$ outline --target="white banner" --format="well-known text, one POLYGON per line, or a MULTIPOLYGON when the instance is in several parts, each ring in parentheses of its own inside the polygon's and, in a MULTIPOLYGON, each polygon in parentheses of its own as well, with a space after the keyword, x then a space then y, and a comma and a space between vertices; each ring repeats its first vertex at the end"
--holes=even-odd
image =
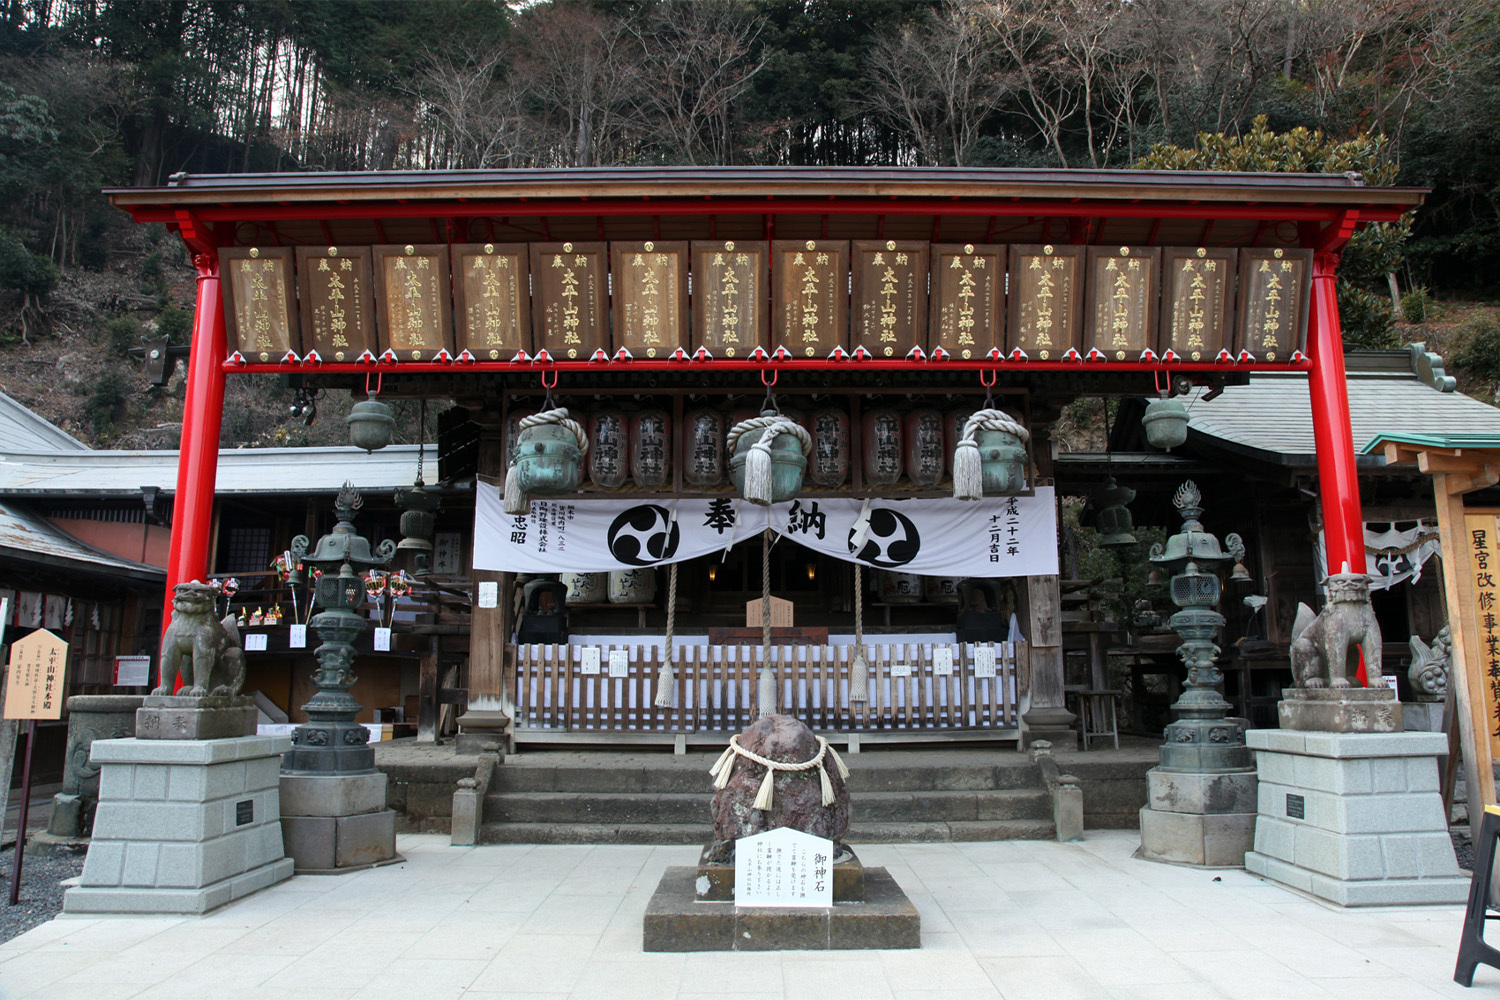
POLYGON ((1058 573, 1055 490, 1043 486, 1030 497, 999 497, 980 500, 803 498, 765 508, 731 497, 646 500, 627 498, 533 500, 529 515, 505 515, 498 489, 481 489, 477 499, 473 566, 478 569, 522 573, 599 572, 663 565, 727 550, 733 543, 753 537, 769 526, 781 536, 824 555, 881 568, 934 576, 1015 577, 1058 573))

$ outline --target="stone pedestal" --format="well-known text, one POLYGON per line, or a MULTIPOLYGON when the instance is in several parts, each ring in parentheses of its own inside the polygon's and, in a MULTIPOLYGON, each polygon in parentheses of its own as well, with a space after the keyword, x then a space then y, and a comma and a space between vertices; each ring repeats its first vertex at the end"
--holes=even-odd
POLYGON ((395 847, 395 813, 386 804, 387 775, 374 770, 368 773, 327 774, 281 773, 281 820, 286 852, 294 861, 297 874, 332 874, 358 870, 400 860, 395 847))
POLYGON ((1388 688, 1298 688, 1283 689, 1282 699, 1278 704, 1280 728, 1284 730, 1337 733, 1395 733, 1404 731, 1402 704, 1396 700, 1396 693, 1388 688))
POLYGON ((455 743, 455 752, 461 755, 475 755, 486 751, 487 746, 494 745, 502 760, 509 747, 512 719, 503 712, 496 710, 480 710, 471 708, 456 719, 459 730, 455 743))
POLYGON ((256 735, 258 714, 253 698, 244 695, 226 696, 169 696, 151 695, 145 697, 142 705, 136 712, 136 735, 143 739, 202 740, 237 738, 256 735))
POLYGON ((1442 808, 1435 757, 1447 752, 1447 738, 1435 732, 1345 733, 1258 730, 1247 733, 1249 746, 1258 752, 1259 806, 1254 849, 1245 859, 1246 870, 1342 906, 1462 903, 1467 897, 1470 879, 1458 869, 1442 808))
POLYGON ((1402 703, 1403 726, 1406 731, 1427 732, 1442 732, 1442 725, 1444 704, 1440 702, 1410 702, 1402 703))
POLYGON ((1257 776, 1254 769, 1219 772, 1172 772, 1160 767, 1148 771, 1148 804, 1140 809, 1141 855, 1151 860, 1206 867, 1241 867, 1253 845, 1257 814, 1257 776))
POLYGON ((101 766, 99 804, 81 882, 65 892, 64 910, 69 913, 203 913, 291 876, 293 865, 283 854, 279 794, 280 755, 290 746, 286 736, 252 736, 218 740, 103 740, 93 743, 91 761, 101 766))
POLYGON ((99 793, 99 767, 90 761, 90 751, 94 741, 134 737, 136 713, 144 700, 138 695, 77 695, 67 699, 68 720, 67 743, 61 792, 54 795, 47 830, 31 836, 26 851, 40 856, 79 855, 87 850, 99 793))

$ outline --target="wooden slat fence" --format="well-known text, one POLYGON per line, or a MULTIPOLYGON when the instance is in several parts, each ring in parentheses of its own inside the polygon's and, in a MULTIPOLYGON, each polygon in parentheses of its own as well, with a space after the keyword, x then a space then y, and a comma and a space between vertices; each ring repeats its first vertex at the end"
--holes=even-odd
MULTIPOLYGON (((517 645, 508 661, 507 686, 517 729, 561 733, 647 733, 738 732, 755 720, 761 653, 759 645, 678 645, 671 707, 655 706, 660 663, 656 648, 648 644, 601 645, 599 673, 584 673, 584 647, 576 644, 517 645), (611 676, 610 652, 625 651, 627 662, 624 676, 611 676)), ((952 660, 952 673, 935 672, 933 643, 870 642, 865 645, 869 680, 866 703, 849 702, 851 646, 772 645, 770 661, 777 680, 781 710, 803 720, 816 730, 866 733, 1011 729, 1018 726, 1018 667, 1026 655, 1025 643, 991 643, 995 665, 994 676, 979 676, 975 643, 947 644, 952 660)))

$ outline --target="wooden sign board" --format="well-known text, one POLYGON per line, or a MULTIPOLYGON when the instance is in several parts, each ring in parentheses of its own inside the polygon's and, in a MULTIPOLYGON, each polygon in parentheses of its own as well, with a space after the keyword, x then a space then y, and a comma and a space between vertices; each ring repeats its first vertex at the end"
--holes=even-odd
POLYGON ((772 266, 775 324, 775 344, 799 358, 825 357, 837 348, 848 350, 849 243, 845 241, 779 240, 772 244, 772 266))
POLYGON ((1306 350, 1312 251, 1286 248, 1249 248, 1240 251, 1240 270, 1238 292, 1238 322, 1235 353, 1247 352, 1257 360, 1272 362, 1290 360, 1294 352, 1306 350))
POLYGON ((1006 354, 1018 348, 1033 360, 1056 360, 1081 346, 1080 318, 1085 280, 1085 247, 1046 245, 1014 245, 1010 255, 1009 313, 1006 354))
POLYGON ((931 247, 930 318, 927 351, 934 352, 941 347, 950 357, 962 360, 986 357, 992 349, 1003 347, 1004 288, 1006 253, 1005 246, 948 245, 936 244, 931 247))
POLYGON ((769 350, 769 304, 768 281, 770 244, 764 241, 693 241, 690 246, 692 282, 692 352, 704 347, 715 358, 743 358, 759 347, 769 350))
POLYGON ((1464 670, 1477 671, 1482 681, 1484 708, 1491 759, 1500 758, 1500 622, 1500 588, 1496 582, 1500 575, 1500 520, 1493 511, 1465 513, 1462 540, 1468 551, 1468 572, 1473 583, 1473 601, 1463 612, 1469 619, 1462 624, 1467 636, 1478 640, 1466 652, 1466 663, 1452 665, 1458 670, 1450 669, 1450 684, 1463 684, 1464 678, 1454 673, 1464 670))
POLYGON ((1169 350, 1182 360, 1194 362, 1213 360, 1227 346, 1233 300, 1237 253, 1233 248, 1164 248, 1162 302, 1158 352, 1163 358, 1169 350))
MULTIPOLYGON (((771 605, 771 627, 776 628, 793 628, 793 602, 773 596, 769 598, 771 605)), ((746 627, 764 628, 761 598, 746 603, 746 627)))
POLYGON ((238 352, 245 360, 263 363, 280 361, 289 351, 300 354, 301 339, 296 320, 293 248, 234 247, 220 250, 223 300, 230 350, 238 352))
POLYGON ((610 243, 614 344, 628 350, 633 358, 668 358, 676 349, 688 347, 688 242, 643 241, 610 243))
POLYGON ((1083 353, 1087 355, 1094 349, 1111 361, 1138 360, 1144 351, 1154 350, 1157 337, 1157 306, 1160 284, 1161 248, 1120 246, 1116 247, 1089 247, 1087 258, 1087 304, 1083 353))
POLYGON ((3 717, 7 719, 60 719, 66 695, 66 669, 68 644, 47 629, 38 629, 11 644, 3 717))
POLYGON ((556 360, 588 360, 597 350, 610 351, 607 304, 607 245, 603 243, 567 243, 532 244, 531 268, 537 323, 533 342, 538 350, 545 349, 556 360))
POLYGON ((370 247, 297 247, 296 254, 301 300, 302 345, 306 353, 316 352, 323 362, 354 362, 367 352, 377 355, 370 247))
POLYGON ((905 357, 913 347, 925 346, 928 302, 929 243, 923 241, 861 240, 852 243, 852 309, 851 350, 862 347, 873 357, 885 359, 905 357))
POLYGON ((451 312, 448 247, 444 245, 406 245, 373 247, 377 301, 378 353, 382 355, 389 349, 398 360, 429 361, 445 350, 451 358, 454 353, 451 312))
POLYGON ((475 359, 484 361, 511 360, 520 352, 531 352, 531 328, 529 251, 526 244, 486 244, 458 244, 451 249, 457 324, 456 349, 460 354, 467 349, 475 359))

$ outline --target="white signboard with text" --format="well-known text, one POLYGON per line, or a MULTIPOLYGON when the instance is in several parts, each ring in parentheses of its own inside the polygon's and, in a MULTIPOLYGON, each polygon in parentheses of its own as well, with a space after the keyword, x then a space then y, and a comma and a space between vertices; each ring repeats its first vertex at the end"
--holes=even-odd
POLYGON ((832 907, 834 845, 832 841, 787 828, 782 828, 738 839, 735 850, 735 906, 812 907, 832 907))

